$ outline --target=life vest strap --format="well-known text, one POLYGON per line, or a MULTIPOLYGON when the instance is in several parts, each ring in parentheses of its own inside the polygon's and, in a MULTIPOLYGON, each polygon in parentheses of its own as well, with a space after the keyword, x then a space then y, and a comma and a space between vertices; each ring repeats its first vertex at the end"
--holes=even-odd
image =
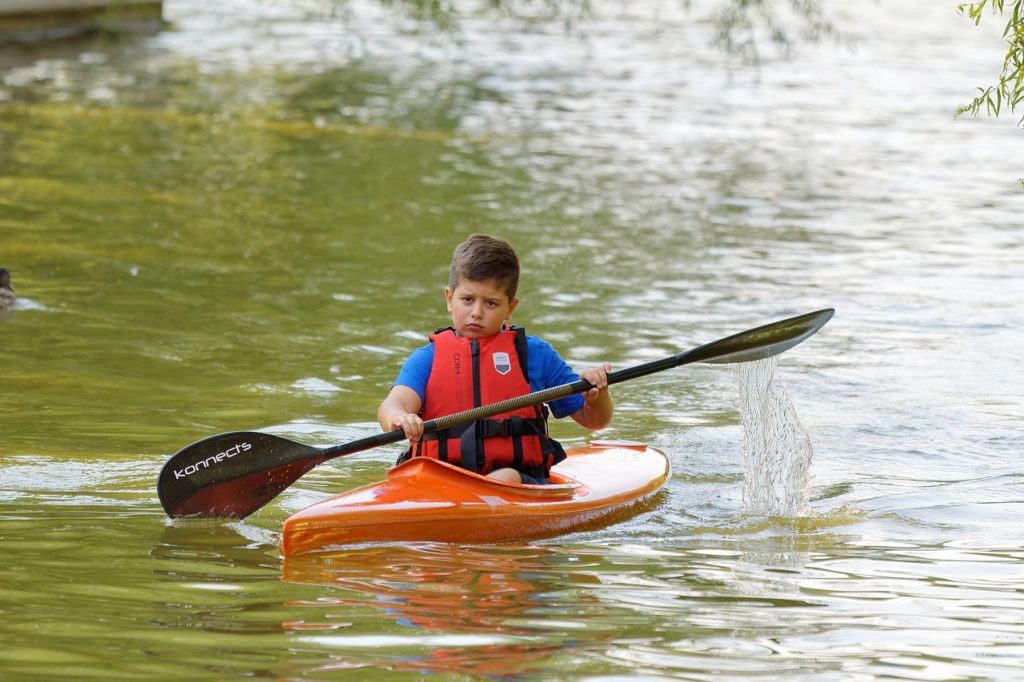
MULTIPOLYGON (((548 436, 546 429, 547 424, 544 418, 525 419, 516 415, 506 419, 485 419, 424 434, 420 441, 438 441, 438 460, 456 464, 471 471, 479 471, 483 467, 484 457, 477 445, 490 437, 507 437, 513 440, 514 458, 512 466, 518 470, 528 473, 523 466, 523 436, 537 436, 540 442, 542 453, 546 456, 550 455, 551 466, 565 458, 564 450, 559 443, 548 436), (453 439, 459 439, 459 461, 453 462, 449 459, 448 442, 453 439)), ((414 455, 415 447, 404 453, 399 459, 398 464, 414 455)))

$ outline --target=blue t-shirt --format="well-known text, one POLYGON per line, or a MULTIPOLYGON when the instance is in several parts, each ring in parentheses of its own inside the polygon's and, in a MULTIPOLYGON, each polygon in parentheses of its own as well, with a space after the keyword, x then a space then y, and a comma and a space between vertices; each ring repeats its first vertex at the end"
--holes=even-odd
MULTIPOLYGON (((559 355, 549 343, 538 337, 527 335, 527 374, 532 392, 575 382, 580 378, 559 355)), ((419 395, 421 402, 425 402, 425 391, 432 367, 434 355, 434 343, 428 343, 427 345, 415 350, 405 362, 394 383, 411 388, 419 395)), ((578 393, 551 402, 549 406, 556 419, 571 415, 583 407, 584 401, 583 395, 578 393)))

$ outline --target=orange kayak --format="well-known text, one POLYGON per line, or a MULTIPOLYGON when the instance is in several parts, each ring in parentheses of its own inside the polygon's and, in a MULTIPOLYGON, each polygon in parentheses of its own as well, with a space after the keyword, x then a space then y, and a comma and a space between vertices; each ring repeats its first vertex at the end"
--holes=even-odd
POLYGON ((636 443, 599 441, 567 451, 567 459, 553 467, 548 485, 506 484, 433 459, 415 458, 391 469, 384 480, 334 496, 296 513, 285 521, 281 538, 285 557, 329 549, 340 545, 379 541, 431 541, 461 543, 486 543, 546 537, 601 525, 624 517, 641 502, 659 491, 670 475, 670 463, 662 451, 636 443))

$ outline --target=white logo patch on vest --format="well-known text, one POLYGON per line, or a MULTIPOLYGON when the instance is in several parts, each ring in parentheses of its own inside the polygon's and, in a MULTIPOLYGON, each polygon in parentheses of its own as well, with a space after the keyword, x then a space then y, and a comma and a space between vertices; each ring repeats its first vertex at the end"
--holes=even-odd
POLYGON ((511 361, 508 353, 504 352, 497 352, 492 355, 495 369, 499 374, 504 375, 508 374, 511 370, 511 361))

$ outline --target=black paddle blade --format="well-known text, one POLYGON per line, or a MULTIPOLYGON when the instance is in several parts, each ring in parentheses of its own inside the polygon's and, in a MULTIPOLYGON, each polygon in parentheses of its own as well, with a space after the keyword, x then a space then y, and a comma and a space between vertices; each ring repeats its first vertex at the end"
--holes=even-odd
POLYGON ((158 495, 165 512, 172 518, 186 516, 243 518, 259 509, 304 474, 326 459, 321 450, 269 434, 257 432, 240 431, 221 434, 198 441, 178 451, 165 463, 158 480, 158 495))
POLYGON ((768 358, 783 352, 800 343, 815 333, 831 319, 835 311, 831 307, 754 328, 699 347, 685 353, 685 363, 702 362, 717 364, 748 362, 768 358))

